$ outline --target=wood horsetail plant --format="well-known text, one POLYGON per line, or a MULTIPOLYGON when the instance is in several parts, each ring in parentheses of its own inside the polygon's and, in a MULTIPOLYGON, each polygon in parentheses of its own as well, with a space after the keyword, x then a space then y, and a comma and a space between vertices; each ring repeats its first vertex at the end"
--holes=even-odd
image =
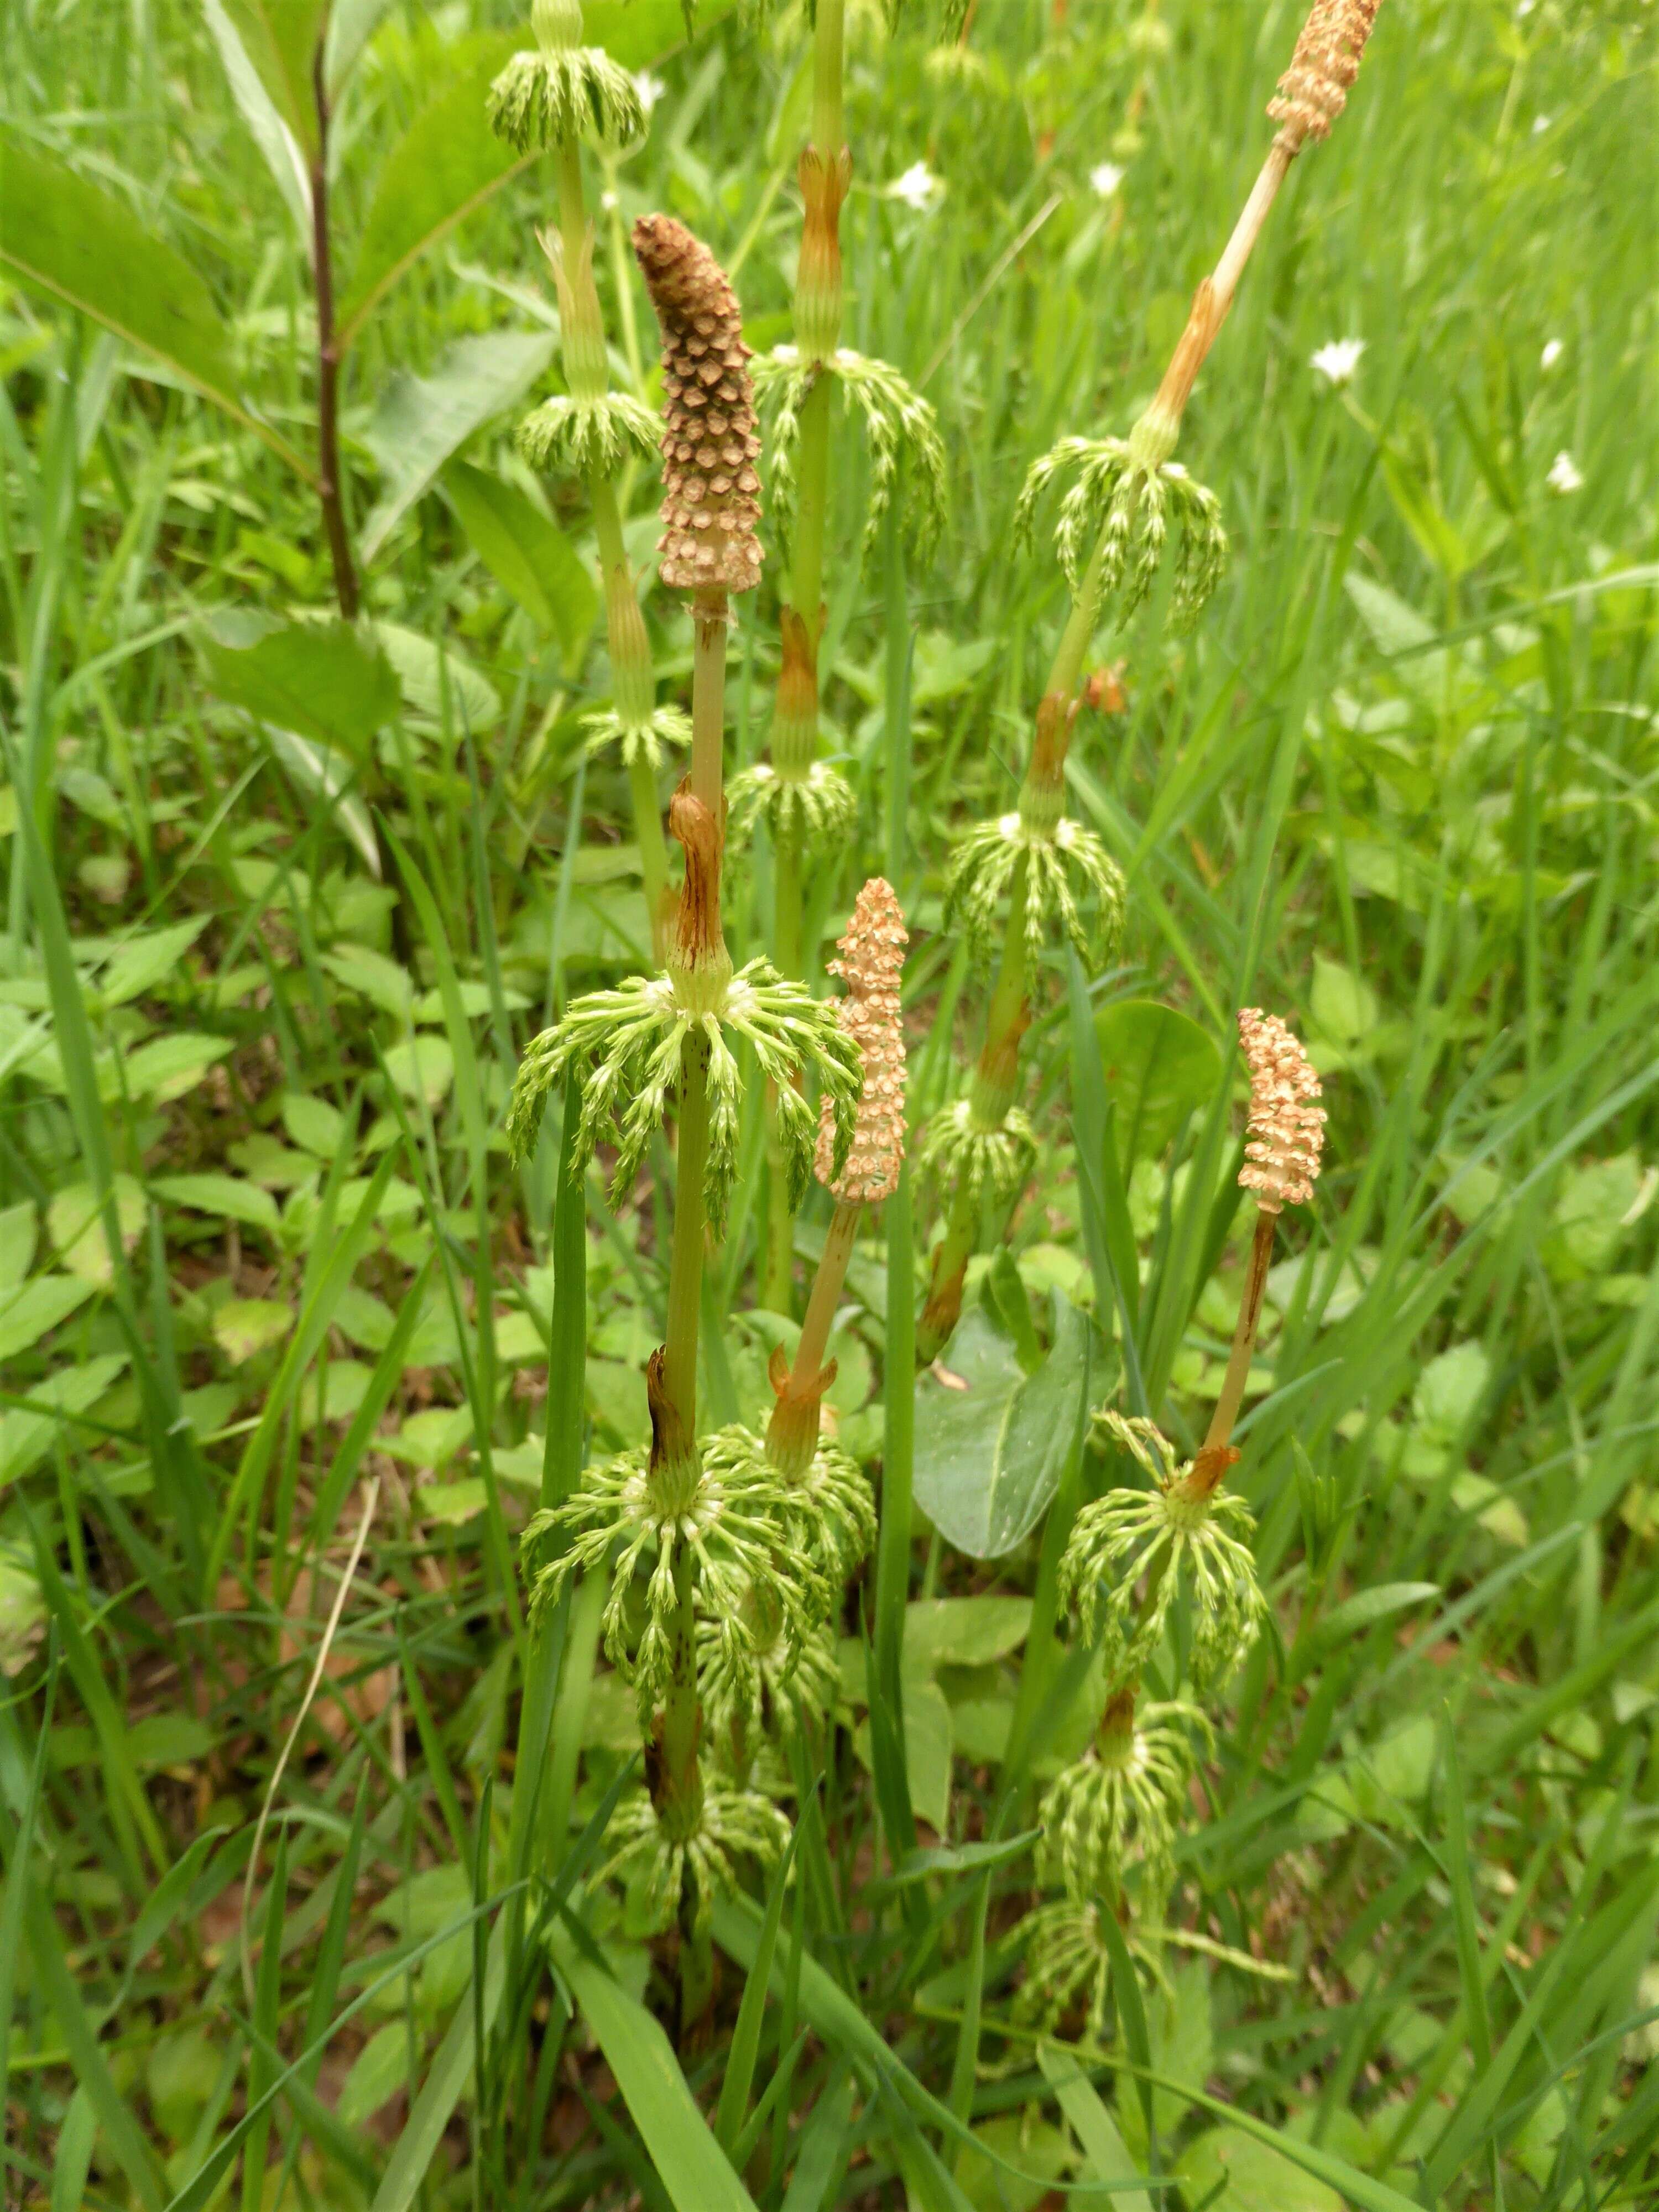
POLYGON ((1170 1644, 1195 1696, 1214 1689, 1247 1650, 1268 1617, 1251 1546, 1255 1521, 1245 1501, 1221 1486, 1240 1452, 1230 1442, 1255 1338, 1276 1222, 1285 1205, 1308 1203, 1319 1172, 1324 1121, 1318 1081, 1302 1048, 1280 1019, 1249 1008, 1238 1014, 1239 1036, 1250 1079, 1249 1137, 1238 1184, 1256 1195, 1258 1215, 1226 1377, 1204 1445, 1188 1463, 1152 1421, 1106 1409, 1097 1419, 1103 1440, 1126 1452, 1151 1480, 1150 1489, 1115 1487, 1079 1510, 1059 1565, 1058 1593, 1103 1665, 1106 1704, 1093 1742, 1051 1785, 1041 1811, 1048 1863, 1065 1893, 1030 1917, 1021 2010, 1052 2027, 1080 2015, 1092 2034, 1103 2033, 1112 1973, 1112 1947, 1100 1929, 1103 1911, 1130 1928, 1131 1947, 1157 1978, 1176 1833, 1201 1755, 1213 1747, 1213 1728, 1200 1705, 1184 1698, 1143 1702, 1142 1681, 1170 1644))
POLYGON ((978 1241, 985 1199, 1006 1209, 1028 1181, 1036 1154, 1028 1122, 1018 1107, 1020 1042, 1031 1019, 1037 967, 1058 927, 1079 949, 1104 950, 1121 925, 1122 884, 1097 841, 1065 817, 1065 761, 1082 703, 1084 662, 1103 615, 1123 625, 1147 597, 1176 538, 1169 598, 1177 623, 1194 623, 1221 578, 1227 552, 1218 500, 1174 459, 1185 407, 1289 166, 1307 142, 1328 137, 1355 78, 1381 0, 1316 0, 1268 112, 1281 126, 1214 271, 1199 284, 1185 328, 1152 401, 1126 438, 1066 438, 1031 467, 1017 512, 1017 534, 1030 541, 1042 495, 1062 477, 1073 480, 1059 507, 1053 542, 1072 601, 1036 714, 1031 750, 1016 808, 969 831, 958 845, 947 878, 947 918, 959 915, 973 943, 989 950, 1002 912, 997 970, 979 1059, 966 1093, 941 1110, 926 1134, 921 1158, 945 1198, 945 1230, 933 1253, 929 1294, 917 1335, 918 1357, 926 1364, 945 1346, 960 1315, 966 1267, 978 1241), (1095 914, 1086 924, 1073 886, 1095 893, 1095 914))
POLYGON ((539 469, 582 480, 589 493, 599 556, 613 689, 611 708, 587 718, 590 746, 618 745, 626 768, 654 950, 660 963, 669 919, 668 864, 656 782, 664 746, 689 744, 690 724, 679 708, 658 702, 649 643, 624 543, 617 477, 630 456, 652 454, 659 437, 656 419, 643 400, 611 390, 605 337, 592 268, 595 234, 586 209, 581 164, 583 136, 613 151, 643 135, 647 123, 635 82, 602 49, 583 46, 581 0, 535 0, 531 15, 538 50, 515 54, 490 88, 489 113, 493 128, 518 150, 546 149, 556 164, 560 227, 539 234, 559 299, 564 392, 543 401, 521 423, 517 441, 525 458, 539 469))
MULTIPOLYGON (((549 1091, 568 1071, 581 1100, 574 1159, 579 1173, 603 1132, 618 1143, 612 1198, 620 1198, 673 1102, 678 1141, 665 1340, 647 1367, 651 1448, 586 1470, 572 1497, 537 1516, 526 1535, 532 1558, 552 1552, 533 1577, 534 1602, 545 1606, 580 1567, 598 1567, 622 1539, 604 1626, 611 1656, 634 1683, 649 1755, 647 1789, 621 1813, 617 1866, 641 1867, 661 1917, 681 1923, 683 2017, 700 2017, 710 1990, 709 1911, 737 1855, 769 1856, 787 1833, 771 1801, 719 1773, 710 1754, 698 1677, 700 1642, 727 1705, 748 1700, 757 1674, 755 1625, 763 1622, 793 1655, 828 1619, 834 1583, 802 1530, 811 1513, 814 1461, 752 1449, 744 1431, 699 1443, 696 1415, 698 1334, 707 1237, 721 1232, 734 1174, 743 1080, 735 1045, 746 1042, 769 1083, 793 1194, 799 1200, 816 1157, 839 1177, 855 1144, 862 1062, 858 1030, 763 958, 735 970, 722 934, 724 685, 730 598, 760 579, 753 399, 737 300, 708 250, 672 218, 653 215, 635 226, 635 249, 661 325, 665 388, 662 580, 690 595, 695 632, 691 767, 669 811, 686 863, 660 973, 579 999, 526 1052, 508 1109, 509 1139, 520 1154, 532 1139, 549 1091), (630 1632, 633 1569, 649 1559, 642 1629, 630 1632), (802 1092, 810 1079, 822 1094, 816 1113, 802 1092)), ((870 1516, 864 1505, 846 1508, 850 1527, 867 1545, 870 1516)), ((844 1489, 846 1470, 830 1468, 825 1486, 844 1489)))
MULTIPOLYGON (((866 532, 867 548, 908 469, 902 500, 904 523, 921 546, 933 541, 942 520, 945 461, 933 410, 891 366, 841 346, 844 292, 839 218, 852 179, 852 156, 844 137, 843 62, 845 0, 817 0, 813 13, 811 136, 798 159, 803 226, 794 298, 794 338, 756 364, 757 391, 772 426, 769 465, 774 527, 788 545, 789 573, 781 613, 781 662, 767 757, 733 781, 733 832, 744 836, 763 819, 773 848, 773 956, 785 975, 805 975, 817 951, 803 944, 803 860, 808 847, 819 857, 848 848, 857 810, 845 775, 819 756, 819 651, 826 615, 823 597, 827 541, 836 479, 833 419, 836 392, 863 421, 871 452, 871 489, 866 532)), ((794 1210, 786 1164, 774 1152, 770 1165, 762 1303, 783 1312, 792 1304, 794 1210)))

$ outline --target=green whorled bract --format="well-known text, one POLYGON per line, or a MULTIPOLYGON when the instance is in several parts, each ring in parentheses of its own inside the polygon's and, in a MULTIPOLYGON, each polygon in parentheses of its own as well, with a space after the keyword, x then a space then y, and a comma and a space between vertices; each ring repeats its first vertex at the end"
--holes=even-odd
POLYGON ((866 531, 866 550, 873 544, 897 483, 902 459, 910 464, 902 520, 915 546, 923 555, 934 544, 943 524, 945 498, 945 457, 934 410, 889 363, 842 349, 828 365, 802 361, 793 346, 781 346, 754 362, 751 373, 763 412, 774 416, 769 466, 772 524, 786 542, 792 526, 795 498, 794 456, 799 439, 800 410, 819 375, 831 374, 865 422, 871 454, 871 488, 866 531))
POLYGON ((507 1128, 511 1155, 522 1158, 533 1141, 547 1096, 569 1068, 577 1073, 581 1104, 572 1170, 582 1172, 602 1134, 613 1135, 618 1151, 611 1189, 613 1204, 625 1193, 679 1083, 687 1042, 699 1038, 708 1052, 709 1144, 704 1194, 710 1226, 720 1236, 737 1166, 742 1078, 728 1036, 747 1042, 769 1080, 793 1203, 799 1206, 811 1176, 817 1130, 817 1112, 796 1084, 810 1072, 830 1102, 840 1165, 853 1139, 861 1074, 858 1048, 842 1030, 831 1002, 814 1000, 806 984, 780 976, 768 961, 757 958, 717 988, 713 1004, 687 1004, 679 976, 631 977, 617 988, 588 994, 573 1002, 562 1022, 532 1041, 520 1064, 507 1110, 507 1128))
POLYGON ((1141 1706, 1121 1734, 1108 1730, 1054 1781, 1042 1801, 1040 1819, 1048 1869, 1058 1872, 1068 1896, 1079 1902, 1101 1891, 1115 1894, 1131 1863, 1142 1865, 1150 1893, 1162 1899, 1172 1878, 1174 1843, 1195 1762, 1192 1740, 1184 1723, 1213 1743, 1212 1727, 1200 1708, 1177 1701, 1141 1706))
POLYGON ((975 1121, 971 1097, 966 1096, 941 1109, 929 1124, 918 1153, 920 1170, 944 1189, 962 1193, 964 1206, 975 1210, 988 1189, 997 1205, 1010 1204, 1029 1180, 1036 1164, 1037 1145, 1029 1118, 1021 1109, 1010 1108, 997 1125, 988 1128, 975 1121))
POLYGON ((778 1806, 756 1790, 733 1786, 708 1772, 705 1761, 699 1790, 692 1793, 684 1821, 665 1820, 643 1788, 623 1798, 609 1829, 616 1846, 601 1875, 641 1882, 647 1917, 657 1930, 672 1924, 689 1889, 695 1929, 705 1929, 717 1899, 732 1892, 736 1885, 735 1859, 748 1856, 764 1868, 775 1864, 787 1846, 791 1825, 778 1806))
MULTIPOLYGON (((1093 2040, 1102 2040, 1109 2027, 1113 1954, 1101 1932, 1100 1918, 1111 1907, 1097 1899, 1081 1902, 1062 1898, 1045 1905, 1026 1917, 1022 1927, 1025 1965, 1024 1978, 1015 1996, 1013 2010, 1016 2020, 1054 2033, 1081 2012, 1082 2026, 1093 2040)), ((1156 1949, 1140 1939, 1133 1923, 1122 1931, 1130 1954, 1146 1968, 1161 1990, 1170 1995, 1170 1985, 1156 1949)))
MULTIPOLYGON (((727 1644, 714 1622, 701 1619, 697 1629, 699 1692, 708 1717, 711 1754, 718 1764, 742 1764, 742 1779, 756 1780, 773 1765, 764 1758, 768 1746, 786 1747, 801 1735, 811 1735, 833 1711, 840 1684, 834 1624, 826 1620, 805 1637, 793 1642, 779 1628, 755 1638, 752 1663, 746 1672, 732 1665, 727 1644)), ((786 1795, 793 1792, 793 1784, 780 1772, 776 1777, 786 1795)))
POLYGON ((730 785, 729 839, 736 846, 750 836, 757 822, 764 819, 773 837, 799 839, 815 853, 827 844, 842 845, 849 839, 857 819, 857 799, 846 777, 827 762, 813 762, 803 776, 783 775, 771 763, 762 762, 739 774, 730 785))
POLYGON ((1093 552, 1103 532, 1106 543, 1099 584, 1103 597, 1118 596, 1120 619, 1130 616, 1149 593, 1161 563, 1172 523, 1179 535, 1171 604, 1173 618, 1182 628, 1194 622, 1224 573, 1228 545, 1217 496, 1170 459, 1158 459, 1155 441, 1143 455, 1136 438, 1092 440, 1073 437, 1063 440, 1030 469, 1015 512, 1015 543, 1030 543, 1038 500, 1052 481, 1075 471, 1076 480, 1061 502, 1055 533, 1055 548, 1073 594, 1080 592, 1093 552))
POLYGON ((515 443, 525 459, 543 471, 561 475, 608 477, 614 475, 630 455, 655 459, 660 427, 655 414, 642 402, 625 393, 605 392, 587 398, 559 393, 540 403, 518 426, 515 443))
POLYGON ((822 1622, 829 1605, 817 1565, 792 1541, 785 1483, 775 1469, 740 1458, 714 1474, 705 1462, 715 1440, 704 1443, 704 1460, 653 1473, 641 1450, 588 1466, 570 1498, 532 1516, 520 1542, 531 1559, 550 1537, 561 1546, 551 1559, 533 1568, 530 1582, 532 1612, 539 1617, 579 1573, 608 1571, 612 1579, 601 1618, 605 1649, 613 1665, 635 1688, 643 1727, 668 1688, 673 1665, 672 1629, 678 1597, 675 1570, 680 1549, 689 1550, 695 1571, 697 1611, 716 1631, 732 1679, 747 1683, 755 1658, 744 1606, 746 1593, 757 1591, 781 1634, 798 1643, 822 1622), (629 1603, 636 1570, 649 1559, 641 1626, 629 1603))
POLYGON ((681 708, 660 704, 643 721, 632 721, 613 708, 585 716, 582 724, 589 755, 598 754, 613 743, 619 745, 623 763, 629 766, 641 758, 653 769, 660 766, 665 746, 687 747, 693 738, 690 719, 681 708))
POLYGON ((1121 938, 1127 898, 1122 876, 1097 836, 1065 816, 1051 824, 1031 823, 1018 810, 969 830, 952 852, 946 878, 945 918, 947 928, 959 921, 973 950, 985 956, 1000 942, 996 915, 1021 860, 1025 861, 1024 926, 1025 957, 1036 963, 1056 928, 1063 930, 1082 957, 1110 952, 1121 938), (1092 924, 1085 919, 1073 878, 1099 902, 1092 924))
POLYGON ((524 51, 514 55, 491 84, 487 110, 492 130, 521 154, 554 148, 589 131, 605 147, 617 149, 644 134, 647 121, 638 90, 630 75, 600 47, 568 47, 552 52, 524 51))
POLYGON ((1193 1601, 1188 1673, 1194 1686, 1202 1691, 1227 1672, 1253 1641, 1267 1613, 1248 1540, 1255 1525, 1247 1504, 1232 1492, 1192 1493, 1171 1447, 1152 1422, 1108 1413, 1103 1418, 1109 1434, 1135 1456, 1155 1480, 1151 1492, 1117 1488, 1082 1508, 1058 1571, 1060 1601, 1074 1611, 1085 1636, 1102 1644, 1109 1686, 1138 1675, 1160 1644, 1179 1589, 1188 1588, 1193 1601), (1137 1610, 1136 1587, 1147 1577, 1146 1601, 1137 1610))
POLYGON ((791 1542, 811 1560, 831 1602, 873 1547, 878 1522, 869 1481, 849 1454, 821 1437, 808 1462, 799 1472, 783 1472, 769 1457, 765 1439, 750 1429, 733 1424, 704 1443, 705 1462, 711 1470, 732 1480, 760 1481, 762 1467, 781 1488, 781 1507, 791 1542))

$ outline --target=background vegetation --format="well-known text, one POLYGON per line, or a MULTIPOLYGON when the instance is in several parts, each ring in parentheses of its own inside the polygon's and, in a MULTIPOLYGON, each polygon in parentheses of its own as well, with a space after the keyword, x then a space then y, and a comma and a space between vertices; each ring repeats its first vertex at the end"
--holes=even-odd
MULTIPOLYGON (((337 11, 368 38, 333 141, 345 501, 380 650, 293 618, 331 604, 313 469, 315 329, 300 198, 246 85, 233 94, 217 11, 184 0, 15 0, 0 21, 0 2048, 9 2202, 356 2205, 742 2203, 636 1998, 663 2009, 659 1963, 623 1898, 554 1917, 562 1982, 526 1934, 525 1880, 569 1888, 634 1747, 630 1699, 595 1661, 593 1595, 568 1621, 550 1800, 570 1817, 540 1838, 514 1825, 526 1635, 512 1534, 535 1503, 544 1430, 557 1128, 520 1178, 507 1172, 500 1113, 520 1042, 573 990, 647 957, 625 786, 580 718, 608 696, 585 508, 534 480, 509 432, 520 401, 546 379, 556 316, 531 226, 547 216, 544 175, 484 173, 484 86, 523 27, 496 4, 337 11), (102 327, 110 299, 143 292, 158 238, 200 275, 159 360, 154 331, 102 327), (42 229, 68 238, 94 314, 21 280, 42 229)), ((1097 1011, 1157 999, 1184 1012, 1188 1072, 1164 1091, 1139 1084, 1132 1020, 1106 1030, 1133 1228, 1154 1282, 1166 1260, 1193 1111, 1212 1091, 1239 1003, 1291 1014, 1324 1073, 1332 1120, 1315 1218, 1276 1273, 1239 1471, 1281 1632, 1237 1682, 1182 1849, 1190 1928, 1266 1966, 1172 1957, 1171 1995, 1056 2091, 1052 2058, 1007 2030, 1030 1873, 1018 1859, 933 1857, 878 1883, 856 1619, 840 1739, 775 1934, 775 2002, 738 2016, 739 1966, 684 2076, 757 2201, 1030 2206, 1050 2187, 1148 2174, 1095 2202, 1319 2207, 1651 2203, 1659 2185, 1654 131, 1650 9, 1390 0, 1347 118, 1294 174, 1200 388, 1182 450, 1222 498, 1235 564, 1194 636, 1173 636, 1153 609, 1097 651, 1123 663, 1121 708, 1092 718, 1071 763, 1073 811, 1106 839, 1129 884, 1122 964, 1084 982, 1097 1011), (1334 386, 1310 358, 1334 339, 1363 341, 1352 381, 1334 386)), ((952 489, 936 556, 908 573, 891 540, 835 562, 823 665, 827 714, 860 799, 861 850, 813 882, 809 921, 832 935, 871 868, 885 866, 910 916, 913 1097, 920 1115, 945 1095, 978 988, 938 930, 945 836, 1010 792, 1061 586, 1047 561, 1010 555, 1010 517, 1024 466, 1058 434, 1123 430, 1156 379, 1267 143, 1261 111, 1297 26, 1292 7, 988 0, 951 51, 914 21, 849 29, 848 343, 896 362, 939 413, 952 489)), ((599 279, 622 380, 648 392, 653 337, 623 228, 660 207, 705 235, 735 274, 753 343, 784 336, 799 233, 793 165, 804 127, 803 24, 589 8, 590 27, 659 91, 648 141, 600 182, 599 279)), ((910 1794, 942 1842, 981 1841, 1016 1686, 1037 1539, 994 1565, 921 1532, 906 1638, 910 1794)), ((1066 986, 1035 1034, 1030 1103, 1044 1151, 991 1284, 998 1324, 1047 1333, 1049 1293, 1095 1303, 1073 1174, 1074 1082, 1066 986)), ((664 1292, 653 1200, 588 1238, 587 1407, 595 1450, 635 1440, 664 1292)), ((881 1450, 885 1279, 878 1231, 850 1273, 837 1432, 873 1466, 881 1450)), ((1214 1395, 1232 1318, 1226 1279, 1165 1350, 1165 1422, 1189 1437, 1214 1395)), ((734 647, 735 759, 756 757, 775 667, 773 604, 745 604, 734 647)), ((738 1311, 704 1391, 717 1412, 760 1397, 770 1334, 738 1311)), ((745 1304, 763 1155, 757 1124, 713 1296, 745 1304)), ((684 678, 690 624, 665 594, 647 601, 659 672, 684 678)), ((737 954, 763 933, 765 866, 732 885, 737 954)), ((654 477, 628 484, 630 544, 654 539, 654 477)), ((844 482, 837 537, 855 547, 866 492, 844 482)))

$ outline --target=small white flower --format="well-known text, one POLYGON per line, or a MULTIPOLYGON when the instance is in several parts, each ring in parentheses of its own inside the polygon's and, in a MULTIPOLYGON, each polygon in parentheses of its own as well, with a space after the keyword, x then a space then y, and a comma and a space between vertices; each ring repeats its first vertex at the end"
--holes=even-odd
POLYGON ((1097 197, 1103 200, 1109 199, 1117 192, 1125 172, 1120 165, 1106 161, 1090 170, 1088 181, 1097 197))
POLYGON ((1582 488, 1584 480, 1571 454, 1564 449, 1558 453, 1547 473, 1547 481, 1552 489, 1562 496, 1570 495, 1582 488))
POLYGON ((923 161, 914 164, 886 188, 889 196, 902 200, 917 212, 926 212, 943 192, 942 184, 923 161))
POLYGON ((1559 339, 1553 338, 1543 346, 1540 356, 1540 368, 1547 373, 1552 370, 1563 354, 1564 343, 1559 339))
POLYGON ((1331 390, 1344 388, 1352 381, 1367 343, 1356 337, 1330 342, 1318 349, 1310 357, 1310 366, 1331 390))
POLYGON ((666 90, 665 82, 647 68, 634 74, 633 82, 645 115, 648 118, 666 90))
POLYGON ((600 204, 602 210, 608 213, 615 210, 619 204, 617 195, 613 190, 606 189, 600 193, 600 204))
POLYGON ((1532 125, 1533 135, 1537 136, 1545 134, 1551 126, 1551 119, 1548 116, 1539 114, 1534 117, 1532 125))

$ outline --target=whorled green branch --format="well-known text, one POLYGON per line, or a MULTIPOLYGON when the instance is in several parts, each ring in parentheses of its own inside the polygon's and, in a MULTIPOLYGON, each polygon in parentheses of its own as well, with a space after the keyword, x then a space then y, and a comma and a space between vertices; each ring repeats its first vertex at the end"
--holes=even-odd
POLYGON ((1249 1542, 1255 1520, 1243 1498, 1192 1480, 1193 1467, 1177 1464, 1173 1447, 1152 1422, 1108 1412, 1101 1418, 1109 1436, 1134 1456, 1154 1480, 1152 1491, 1115 1489, 1080 1511, 1060 1565, 1059 1586, 1062 1602, 1074 1610, 1085 1637, 1102 1643, 1109 1685, 1119 1685, 1137 1677, 1159 1646, 1178 1592, 1185 1589, 1194 1601, 1189 1677, 1200 1692, 1230 1670, 1255 1637, 1267 1613, 1249 1542), (1146 1598, 1137 1605, 1136 1589, 1146 1577, 1146 1598))
POLYGON ((1091 558, 1100 553, 1099 599, 1117 599, 1119 621, 1127 620, 1148 596, 1164 559, 1172 528, 1177 538, 1171 617, 1181 628, 1191 625, 1224 574, 1228 544, 1216 495, 1161 449, 1162 441, 1147 431, 1147 417, 1129 439, 1067 437, 1031 465, 1015 511, 1015 544, 1030 544, 1039 502, 1050 486, 1069 475, 1076 478, 1060 502, 1054 535, 1055 550, 1074 597, 1083 594, 1091 558))
POLYGON ((866 552, 874 546, 897 483, 902 463, 908 463, 903 521, 914 545, 924 555, 936 541, 943 524, 946 489, 945 456, 934 410, 889 363, 841 348, 828 366, 803 361, 796 346, 783 344, 755 362, 752 373, 763 416, 770 416, 769 479, 773 526, 787 543, 792 529, 796 493, 794 466, 802 408, 821 375, 830 374, 865 423, 871 456, 871 489, 865 537, 866 552))
POLYGON ((611 1194, 619 1203, 678 1089, 688 1039, 700 1036, 708 1049, 709 1142, 704 1193, 710 1224, 720 1235, 736 1172, 742 1079, 732 1043, 746 1041, 771 1085, 777 1128, 797 1205, 810 1180, 817 1130, 817 1113, 799 1086, 811 1075, 830 1101, 842 1158, 852 1139, 860 1075, 858 1051, 840 1029, 830 1004, 815 1000, 805 984, 781 977, 765 959, 757 958, 719 985, 674 973, 630 978, 617 988, 588 994, 573 1002, 562 1021, 532 1040, 521 1061, 508 1107, 507 1127, 511 1155, 520 1158, 532 1145, 547 1097, 569 1069, 576 1072, 581 1104, 573 1166, 583 1170, 601 1136, 611 1136, 618 1149, 611 1194))

